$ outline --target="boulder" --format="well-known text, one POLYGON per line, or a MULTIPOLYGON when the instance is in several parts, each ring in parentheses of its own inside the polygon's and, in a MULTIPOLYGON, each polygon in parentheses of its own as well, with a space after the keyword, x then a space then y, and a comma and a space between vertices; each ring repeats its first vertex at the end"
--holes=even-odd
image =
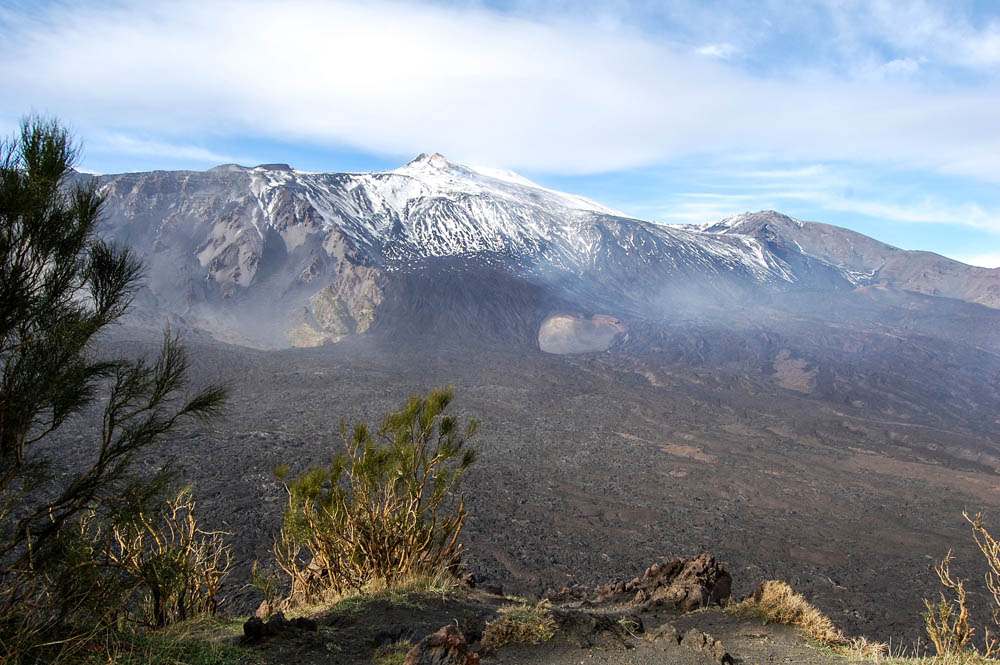
POLYGON ((679 558, 654 564, 647 569, 641 577, 637 577, 628 582, 619 581, 594 587, 576 586, 548 590, 544 598, 560 603, 577 602, 582 606, 619 605, 629 603, 640 611, 647 611, 660 605, 671 605, 680 611, 687 612, 710 605, 724 605, 731 596, 732 577, 711 555, 703 554, 693 558, 679 558))
POLYGON ((681 645, 695 651, 706 655, 710 657, 714 663, 721 665, 734 665, 736 660, 726 651, 721 642, 711 635, 692 628, 683 637, 680 642, 681 645))
POLYGON ((678 643, 681 641, 681 637, 678 633, 676 627, 669 623, 665 623, 649 631, 646 635, 647 639, 654 641, 664 640, 669 642, 678 643))
POLYGON ((266 622, 256 615, 244 623, 244 641, 258 641, 262 639, 284 633, 296 631, 303 631, 314 632, 318 630, 318 625, 314 620, 304 617, 299 617, 293 620, 288 620, 283 613, 279 612, 270 617, 266 622))
POLYGON ((643 612, 660 605, 669 604, 686 613, 705 606, 725 604, 731 596, 732 577, 711 555, 703 554, 692 559, 676 558, 672 561, 655 564, 645 571, 638 583, 634 580, 626 586, 626 590, 635 592, 634 602, 643 612))
POLYGON ((448 625, 423 639, 408 652, 403 665, 479 665, 479 656, 471 651, 462 633, 453 625, 448 625))
POLYGON ((552 608, 551 613, 557 625, 557 631, 561 638, 582 647, 617 648, 627 643, 627 639, 645 633, 641 617, 633 613, 593 613, 578 609, 552 608))

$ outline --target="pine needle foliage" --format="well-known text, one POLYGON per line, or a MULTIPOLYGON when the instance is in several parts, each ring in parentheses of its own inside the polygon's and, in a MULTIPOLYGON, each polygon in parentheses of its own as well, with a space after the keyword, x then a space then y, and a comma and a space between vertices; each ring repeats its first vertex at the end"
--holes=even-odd
POLYGON ((93 181, 77 185, 71 168, 78 152, 68 133, 55 122, 31 116, 22 122, 19 135, 0 143, 0 660, 15 661, 40 642, 49 642, 50 652, 79 642, 110 607, 121 606, 121 569, 109 571, 93 557, 103 544, 94 534, 109 532, 108 524, 122 524, 155 510, 173 474, 170 466, 151 477, 138 476, 133 463, 139 455, 188 420, 205 420, 216 415, 228 391, 214 385, 190 395, 187 389, 188 360, 177 338, 167 333, 155 360, 116 358, 97 360, 92 348, 99 335, 123 316, 139 287, 143 267, 132 250, 105 242, 94 236, 103 201, 93 181), (52 442, 55 434, 73 417, 103 404, 103 419, 89 459, 68 473, 54 463, 63 452, 52 442))
POLYGON ((390 585, 412 576, 431 574, 457 565, 461 550, 459 537, 466 515, 464 501, 458 490, 463 475, 475 459, 475 452, 464 445, 476 432, 477 421, 471 418, 462 429, 457 418, 444 413, 454 397, 452 388, 432 390, 427 396, 412 395, 404 407, 385 418, 375 433, 363 422, 349 430, 343 420, 340 428, 344 449, 335 455, 330 466, 313 468, 287 481, 288 467, 278 468, 277 475, 284 483, 288 498, 282 529, 274 547, 277 564, 291 578, 290 603, 311 603, 359 589, 374 581, 390 585))

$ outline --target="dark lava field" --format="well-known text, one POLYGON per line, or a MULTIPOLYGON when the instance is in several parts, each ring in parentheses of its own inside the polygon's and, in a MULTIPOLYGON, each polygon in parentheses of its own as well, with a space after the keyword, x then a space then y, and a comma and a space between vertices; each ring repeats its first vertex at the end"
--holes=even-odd
MULTIPOLYGON (((922 635, 921 599, 938 597, 932 564, 954 547, 957 572, 980 581, 983 569, 960 511, 983 510, 1000 526, 998 384, 963 378, 962 364, 920 356, 919 343, 892 354, 872 339, 859 341, 851 360, 794 359, 776 338, 745 336, 728 346, 718 333, 684 333, 669 341, 675 354, 612 351, 572 356, 434 345, 379 347, 367 337, 318 349, 263 352, 188 339, 193 384, 227 381, 234 391, 225 416, 208 429, 193 428, 171 439, 142 463, 154 466, 173 456, 181 462, 184 482, 192 482, 204 522, 231 531, 235 557, 228 602, 231 612, 251 612, 261 597, 246 585, 254 558, 267 565, 286 497, 272 470, 283 462, 298 470, 327 461, 339 445, 338 420, 377 422, 414 392, 445 385, 455 386, 454 413, 480 419, 480 431, 471 443, 480 453, 463 486, 469 514, 464 532, 465 564, 483 580, 515 593, 540 595, 547 587, 633 578, 654 560, 709 551, 733 573, 736 595, 749 593, 762 578, 782 578, 826 610, 845 631, 910 644, 922 635), (952 403, 936 403, 936 391, 945 391, 952 403)), ((82 421, 59 436, 70 463, 87 449, 91 436, 82 421)), ((112 348, 122 354, 150 352, 152 344, 120 341, 112 348)), ((976 587, 972 600, 985 610, 987 600, 976 587)))

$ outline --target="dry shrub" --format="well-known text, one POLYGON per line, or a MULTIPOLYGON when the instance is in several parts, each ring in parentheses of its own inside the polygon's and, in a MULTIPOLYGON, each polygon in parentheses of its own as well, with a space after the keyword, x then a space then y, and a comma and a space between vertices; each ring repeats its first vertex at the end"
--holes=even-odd
POLYGON ((792 625, 800 628, 821 644, 834 647, 844 647, 849 645, 849 641, 827 616, 790 587, 787 583, 777 580, 768 580, 763 582, 752 596, 729 606, 727 612, 758 617, 770 622, 792 625))
POLYGON ((113 525, 111 532, 112 542, 107 554, 110 564, 125 572, 135 583, 135 607, 126 608, 133 614, 131 620, 151 628, 159 628, 203 614, 214 615, 219 609, 221 585, 231 565, 231 550, 224 540, 226 532, 201 530, 194 516, 195 503, 189 488, 180 491, 174 499, 168 500, 156 520, 142 510, 129 523, 113 525))
MULTIPOLYGON (((118 652, 149 632, 140 629, 158 629, 193 618, 216 614, 221 602, 220 587, 230 565, 230 548, 224 541, 225 533, 201 530, 194 516, 195 504, 188 489, 183 490, 174 498, 150 507, 135 506, 125 514, 106 519, 94 511, 63 529, 54 542, 59 546, 49 557, 62 559, 62 567, 23 576, 19 587, 0 586, 0 664, 28 662, 85 662, 88 653, 118 652)), ((142 644, 157 642, 151 637, 142 644)))
MULTIPOLYGON (((969 622, 969 609, 963 580, 953 578, 949 567, 953 558, 951 550, 935 568, 941 584, 954 595, 954 600, 948 600, 943 592, 938 603, 934 603, 924 600, 927 609, 924 615, 925 629, 939 656, 956 657, 962 659, 979 657, 988 659, 1000 656, 1000 638, 987 626, 984 630, 984 648, 981 655, 971 640, 975 631, 969 622)), ((984 577, 986 585, 992 596, 992 618, 995 626, 1000 626, 1000 544, 985 527, 982 513, 978 513, 973 517, 963 510, 963 517, 973 528, 973 539, 986 560, 987 570, 984 577)))
POLYGON ((546 600, 534 605, 522 604, 505 606, 498 611, 498 617, 486 625, 481 641, 483 649, 488 652, 495 651, 507 644, 516 643, 538 644, 550 640, 554 635, 557 627, 546 600))
POLYGON ((849 638, 847 644, 841 647, 837 647, 837 651, 852 661, 856 660, 877 661, 884 660, 890 657, 890 645, 885 642, 878 642, 870 640, 866 637, 862 636, 849 638))
MULTIPOLYGON (((389 415, 374 435, 363 422, 350 431, 341 423, 344 451, 335 456, 331 465, 312 469, 285 483, 288 499, 283 525, 274 549, 277 565, 292 579, 289 600, 292 604, 313 603, 362 589, 376 581, 393 587, 398 581, 456 567, 462 549, 458 539, 466 516, 464 502, 458 491, 461 478, 475 459, 474 451, 464 448, 465 441, 475 433, 477 422, 471 419, 462 432, 456 418, 443 413, 453 398, 452 389, 438 389, 423 397, 412 395, 404 408, 389 415)), ((282 480, 288 471, 286 466, 277 471, 282 480)))
MULTIPOLYGON (((1000 627, 1000 544, 988 531, 984 526, 982 513, 978 513, 972 518, 967 512, 963 510, 963 516, 973 528, 973 537, 978 547, 986 560, 988 569, 984 576, 987 587, 992 596, 992 618, 995 626, 1000 627)), ((1000 641, 988 626, 985 630, 985 647, 984 656, 988 658, 994 658, 1000 655, 1000 641)))
POLYGON ((955 597, 954 601, 946 599, 944 592, 940 594, 940 599, 936 604, 924 599, 926 610, 924 617, 925 629, 939 656, 957 655, 966 653, 970 648, 970 643, 974 630, 969 622, 969 609, 963 580, 953 578, 950 568, 953 557, 950 549, 944 559, 935 567, 935 571, 942 585, 951 590, 955 597))

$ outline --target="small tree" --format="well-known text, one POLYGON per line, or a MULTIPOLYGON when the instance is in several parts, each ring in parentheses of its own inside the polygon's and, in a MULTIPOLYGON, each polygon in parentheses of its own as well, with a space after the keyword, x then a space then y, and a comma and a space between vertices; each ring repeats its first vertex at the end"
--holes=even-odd
POLYGON ((63 623, 90 607, 110 585, 93 583, 104 567, 91 553, 103 546, 98 535, 112 533, 106 524, 123 523, 153 509, 172 473, 167 467, 150 479, 132 474, 135 457, 186 420, 213 417, 226 396, 226 389, 215 385, 185 398, 188 361, 177 339, 167 334, 156 360, 93 359, 94 339, 124 314, 138 286, 143 266, 132 251, 94 238, 103 200, 93 185, 71 186, 68 180, 76 152, 67 132, 54 122, 31 117, 23 122, 19 136, 0 143, 0 638, 3 648, 11 650, 11 635, 63 623), (55 459, 65 454, 50 440, 69 418, 91 407, 102 393, 106 395, 100 434, 90 460, 68 473, 55 467, 55 459))
MULTIPOLYGON (((291 578, 291 600, 310 602, 376 581, 391 584, 411 576, 452 568, 457 564, 461 549, 458 539, 465 519, 464 499, 457 493, 462 476, 475 459, 474 451, 464 447, 466 439, 474 435, 478 423, 472 418, 461 432, 456 418, 443 414, 453 398, 453 389, 438 389, 423 397, 412 395, 403 409, 387 416, 374 436, 365 422, 355 426, 350 434, 343 420, 340 425, 345 451, 336 454, 330 467, 316 467, 285 483, 288 501, 281 532, 274 549, 278 565, 291 578)), ((284 481, 289 468, 281 467, 276 474, 284 481)))

